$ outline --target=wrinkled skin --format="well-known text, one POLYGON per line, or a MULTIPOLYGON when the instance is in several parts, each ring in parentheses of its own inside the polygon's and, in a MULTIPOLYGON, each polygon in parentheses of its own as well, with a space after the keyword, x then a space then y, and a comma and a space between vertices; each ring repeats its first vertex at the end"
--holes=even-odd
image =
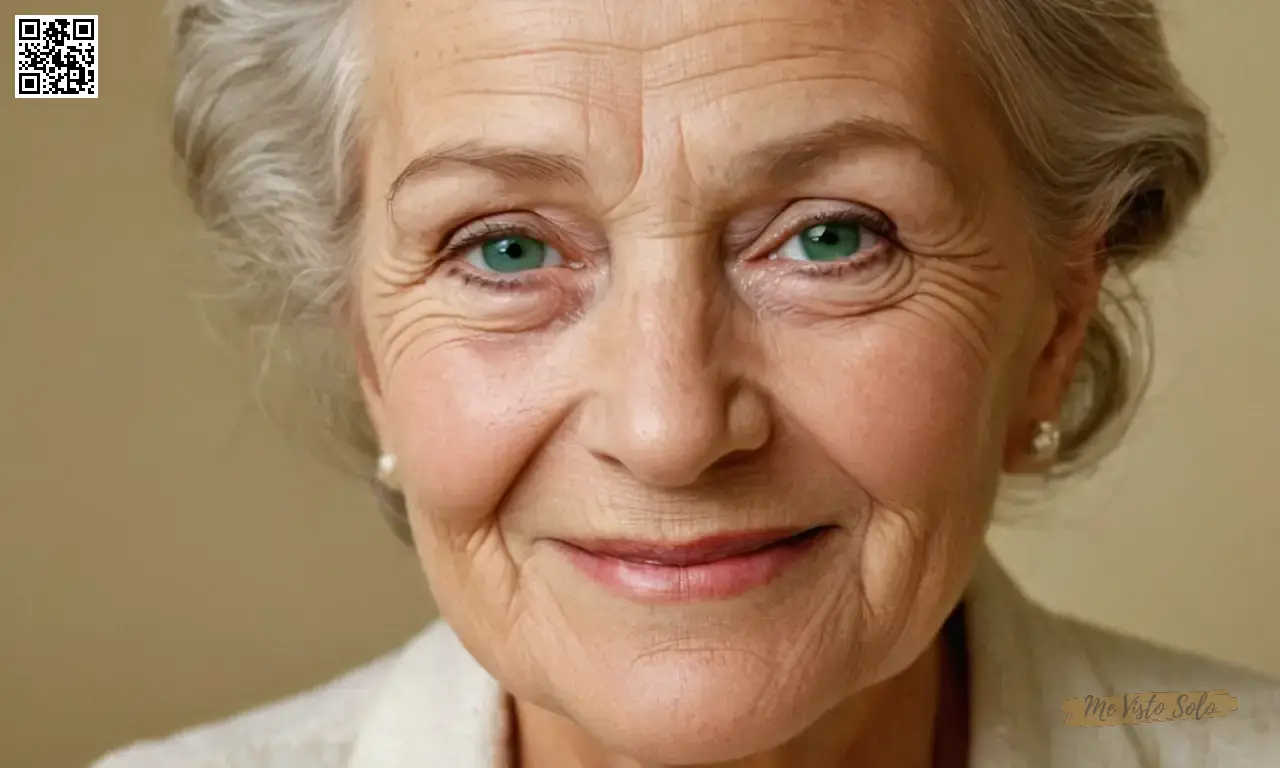
POLYGON ((363 6, 374 57, 368 97, 365 216, 356 279, 364 395, 385 450, 398 455, 417 551, 442 612, 472 653, 518 699, 526 765, 928 765, 941 679, 937 635, 972 572, 1000 472, 1036 470, 1024 457, 1032 423, 1057 416, 1096 293, 1096 275, 1076 276, 1074 296, 1055 295, 1052 262, 1067 263, 1067 254, 1038 255, 1002 133, 959 57, 958 23, 943 0, 370 0, 363 6), (685 541, 718 531, 827 524, 837 532, 786 577, 732 599, 647 605, 611 594, 570 566, 548 539, 590 536, 685 541), (797 259, 794 236, 815 222, 878 215, 890 225, 858 230, 862 250, 835 263, 797 259), (468 238, 512 227, 555 250, 541 268, 496 274, 468 238))

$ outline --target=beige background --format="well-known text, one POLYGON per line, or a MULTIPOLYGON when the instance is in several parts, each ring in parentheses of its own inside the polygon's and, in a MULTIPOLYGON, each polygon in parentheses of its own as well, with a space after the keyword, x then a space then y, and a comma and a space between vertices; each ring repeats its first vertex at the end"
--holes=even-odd
MULTIPOLYGON (((429 617, 429 602, 408 552, 395 542, 362 493, 288 445, 254 410, 249 365, 215 343, 193 297, 190 217, 172 185, 166 142, 165 29, 157 1, 56 3, 102 14, 101 98, 95 101, 18 101, 0 93, 0 670, 0 766, 77 767, 112 745, 162 733, 300 688, 395 645, 429 617)), ((1175 5, 1170 27, 1178 57, 1213 109, 1224 140, 1223 163, 1209 199, 1171 261, 1147 275, 1158 323, 1160 364, 1155 390, 1125 450, 1090 484, 1061 496, 1051 509, 1029 511, 1019 529, 992 533, 998 551, 1032 591, 1056 607, 1137 633, 1280 675, 1280 580, 1275 577, 1280 518, 1272 488, 1280 470, 1280 300, 1280 163, 1279 4, 1271 0, 1183 0, 1175 5)), ((0 0, 4 13, 54 11, 50 2, 0 0)))

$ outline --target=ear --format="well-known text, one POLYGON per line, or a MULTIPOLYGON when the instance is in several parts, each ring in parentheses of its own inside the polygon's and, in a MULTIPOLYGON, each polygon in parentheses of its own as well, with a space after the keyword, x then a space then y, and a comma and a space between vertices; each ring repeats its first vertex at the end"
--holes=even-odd
POLYGON ((385 427, 385 411, 381 385, 369 340, 360 318, 357 300, 353 297, 341 303, 334 311, 334 322, 338 324, 340 335, 351 345, 358 379, 364 403, 379 445, 385 445, 387 433, 385 427))
POLYGON ((381 387, 377 374, 377 369, 372 357, 370 346, 364 334, 359 334, 355 341, 357 372, 366 409, 380 446, 386 446, 387 436, 385 425, 385 410, 381 387))
POLYGON ((1021 407, 1015 410, 1009 424, 1004 453, 1004 471, 1008 473, 1039 473, 1045 471, 1050 463, 1036 457, 1030 449, 1037 424, 1044 422, 1059 423, 1066 396, 1083 355, 1089 328, 1098 308, 1102 282, 1108 265, 1102 247, 1092 246, 1076 257, 1068 258, 1056 284, 1056 310, 1053 329, 1041 346, 1031 369, 1021 407))

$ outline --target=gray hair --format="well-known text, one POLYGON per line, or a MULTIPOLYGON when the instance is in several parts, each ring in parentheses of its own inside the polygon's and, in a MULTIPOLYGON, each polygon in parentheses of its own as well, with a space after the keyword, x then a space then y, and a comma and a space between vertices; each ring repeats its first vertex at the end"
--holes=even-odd
MULTIPOLYGON (((206 225, 238 316, 265 346, 264 359, 310 379, 308 392, 323 418, 308 410, 306 420, 338 439, 365 478, 371 476, 377 450, 339 334, 359 221, 362 63, 359 25, 353 0, 179 0, 175 15, 178 81, 174 107, 174 143, 195 208, 206 225)), ((1211 166, 1207 116, 1172 64, 1153 0, 966 0, 958 5, 966 25, 965 50, 993 108, 1022 175, 1022 190, 1047 253, 1104 232, 1105 256, 1110 262, 1107 300, 1093 320, 1064 418, 1065 436, 1057 475, 1091 464, 1121 435, 1148 381, 1150 349, 1147 315, 1128 278, 1132 268, 1156 256, 1180 227, 1207 180, 1211 166)), ((287 411, 299 415, 295 390, 287 411)))

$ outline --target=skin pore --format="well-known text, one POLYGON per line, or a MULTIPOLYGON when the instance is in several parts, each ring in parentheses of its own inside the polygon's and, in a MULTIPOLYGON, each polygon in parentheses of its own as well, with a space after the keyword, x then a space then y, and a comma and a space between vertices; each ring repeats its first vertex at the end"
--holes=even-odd
POLYGON ((521 767, 690 765, 819 767, 963 765, 965 710, 962 664, 940 631, 959 600, 982 540, 1000 470, 1022 470, 1032 423, 1056 419, 1098 287, 1092 267, 1055 297, 1001 135, 964 67, 950 3, 940 0, 368 0, 361 5, 372 66, 366 108, 365 200, 355 294, 364 395, 384 449, 397 455, 418 555, 442 613, 470 651, 517 700, 521 767), (570 564, 555 540, 591 537, 683 542, 729 531, 827 526, 823 543, 773 582, 728 599, 644 602, 611 594, 570 564))

